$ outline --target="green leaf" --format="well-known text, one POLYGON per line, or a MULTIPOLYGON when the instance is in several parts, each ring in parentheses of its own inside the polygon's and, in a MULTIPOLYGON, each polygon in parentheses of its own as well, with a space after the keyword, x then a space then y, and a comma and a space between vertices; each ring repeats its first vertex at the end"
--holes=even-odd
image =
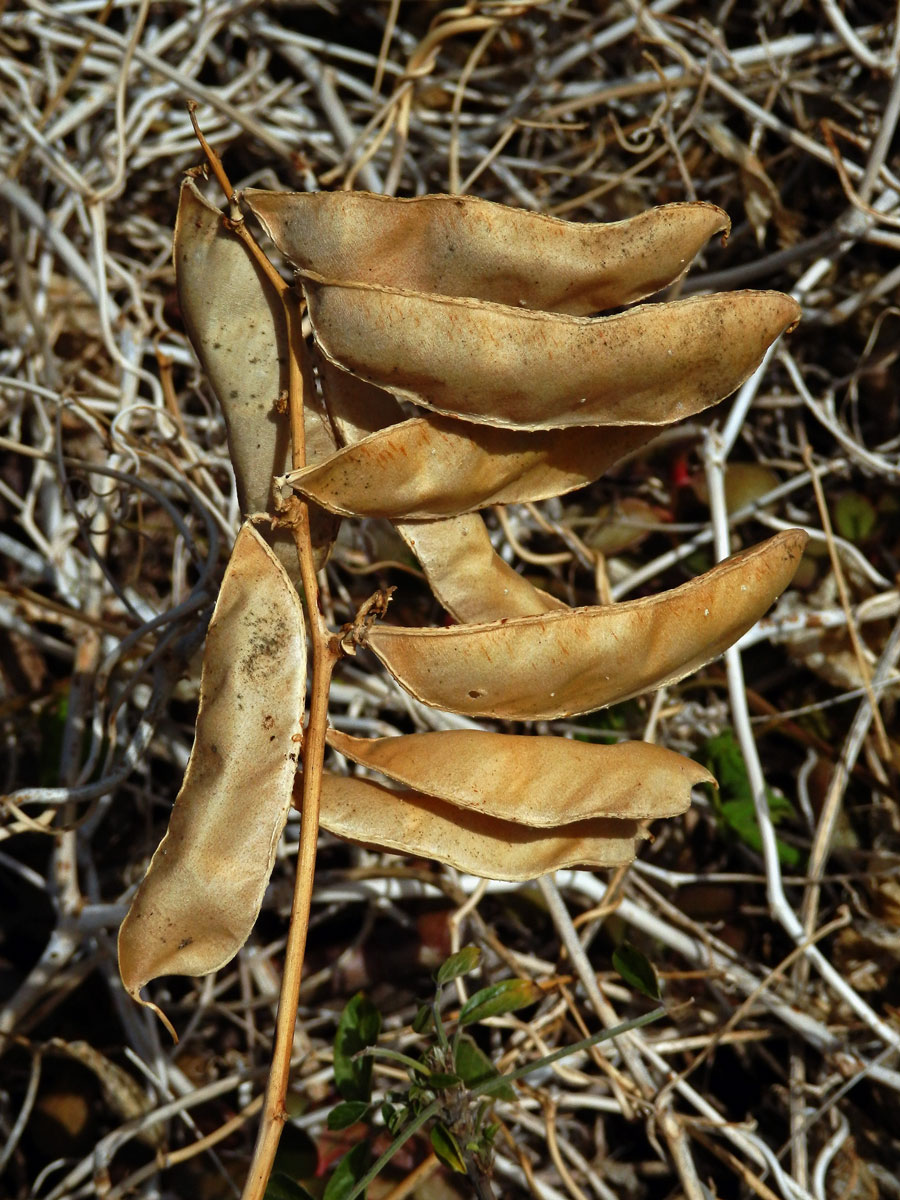
POLYGON ((364 1142, 353 1147, 338 1163, 326 1186, 322 1200, 342 1200, 349 1195, 366 1173, 370 1158, 369 1145, 364 1142))
POLYGON ((426 1034, 434 1025, 434 1013, 431 1004, 423 1004, 418 1010, 412 1023, 412 1028, 415 1033, 420 1034, 426 1034))
POLYGON ((371 1094, 372 1059, 368 1056, 353 1058, 361 1051, 377 1042, 381 1026, 381 1015, 364 994, 360 991, 349 1001, 342 1012, 334 1044, 334 1073, 336 1086, 344 1101, 368 1101, 371 1094))
POLYGON ((474 945, 467 945, 458 952, 447 959, 438 970, 435 978, 439 986, 469 973, 477 967, 481 958, 481 949, 474 945))
POLYGON ((407 1098, 411 1112, 417 1112, 432 1103, 434 1096, 433 1090, 423 1083, 412 1082, 407 1093, 407 1098))
POLYGON ((392 1136, 396 1136, 406 1119, 408 1114, 408 1109, 406 1105, 397 1106, 386 1100, 381 1107, 381 1116, 385 1126, 392 1136))
POLYGON ((518 1010, 537 1002, 543 994, 542 990, 532 981, 524 979, 511 979, 482 989, 474 994, 461 1009, 459 1017, 460 1027, 480 1021, 486 1018, 518 1010))
POLYGON ((630 986, 643 995, 655 1000, 660 999, 660 988, 655 969, 649 959, 639 950, 629 942, 624 941, 612 954, 612 966, 630 986))
POLYGON ((345 1129, 362 1120, 370 1107, 366 1101, 345 1101, 335 1106, 327 1116, 327 1126, 329 1130, 336 1131, 345 1129))
POLYGON ((877 523, 878 515, 874 506, 863 494, 852 492, 840 496, 834 508, 834 518, 835 526, 839 534, 850 542, 857 543, 866 540, 873 531, 877 523))
POLYGON ((264 1200, 314 1200, 308 1190, 287 1175, 280 1172, 274 1172, 270 1178, 264 1194, 264 1200))
POLYGON ((427 1079, 427 1086, 431 1089, 437 1091, 443 1090, 457 1086, 463 1081, 459 1075, 439 1072, 431 1072, 427 1079))
POLYGON ((721 733, 707 740, 704 749, 704 755, 708 768, 715 775, 719 785, 719 797, 735 796, 752 800, 752 793, 745 763, 734 733, 731 729, 724 729, 721 733))
POLYGON ((487 1094, 509 1101, 515 1101, 516 1093, 494 1066, 486 1055, 468 1035, 462 1035, 457 1043, 455 1055, 455 1067, 466 1086, 471 1088, 495 1079, 497 1085, 487 1090, 487 1094))
POLYGON ((436 1123, 429 1132, 433 1149, 436 1155, 441 1162, 455 1172, 465 1174, 466 1168, 458 1143, 452 1133, 442 1124, 436 1123))
MULTIPOLYGON (((756 816, 755 807, 750 800, 728 801, 721 805, 721 813, 725 823, 745 845, 757 852, 762 854, 762 838, 756 816)), ((798 848, 785 842, 780 838, 776 838, 776 845, 780 863, 784 866, 792 868, 799 867, 803 861, 803 854, 798 848)), ((785 816, 785 805, 792 815, 793 810, 788 801, 771 791, 766 791, 773 823, 777 825, 785 816)))
MULTIPOLYGON (((708 740, 705 746, 705 763, 719 781, 719 793, 712 792, 712 802, 721 826, 726 828, 744 844, 758 853, 762 851, 762 840, 757 821, 752 789, 742 753, 732 729, 725 729, 715 737, 708 740)), ((786 798, 768 788, 766 794, 772 821, 775 826, 795 816, 794 808, 786 798)), ((794 868, 802 864, 803 856, 800 850, 779 838, 776 842, 780 861, 785 867, 794 868)))

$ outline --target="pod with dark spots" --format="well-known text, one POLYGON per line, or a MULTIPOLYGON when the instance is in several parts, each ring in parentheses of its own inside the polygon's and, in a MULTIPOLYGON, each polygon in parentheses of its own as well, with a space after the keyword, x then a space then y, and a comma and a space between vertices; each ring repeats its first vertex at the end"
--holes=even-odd
POLYGON ((336 279, 346 279, 450 296, 470 296, 510 305, 582 315, 628 304, 650 295, 680 278, 709 237, 729 231, 730 223, 723 210, 704 202, 675 203, 654 208, 622 221, 580 224, 467 196, 432 195, 403 199, 362 192, 289 193, 247 189, 242 196, 281 252, 296 267, 336 279))
MULTIPOLYGON (((270 281, 242 242, 224 226, 222 212, 205 200, 190 177, 181 186, 173 252, 180 309, 189 337, 224 415, 229 453, 234 468, 238 500, 243 515, 274 511, 273 476, 283 474, 291 460, 289 417, 283 398, 287 396, 289 351, 283 305, 270 281)), ((334 452, 336 443, 323 411, 315 404, 315 387, 308 380, 304 418, 307 463, 334 452)), ((313 504, 309 515, 318 563, 324 563, 340 523, 313 504)), ((265 530, 266 537, 293 578, 297 577, 297 555, 289 530, 265 530)))
POLYGON ((289 812, 300 747, 306 680, 306 639, 299 595, 276 557, 249 522, 238 535, 207 634, 194 745, 168 827, 119 931, 119 969, 126 989, 137 1000, 156 1010, 171 1030, 163 1014, 139 995, 146 983, 164 974, 204 975, 225 965, 243 945, 256 919, 274 862, 277 844, 289 812))
POLYGON ((639 306, 609 317, 587 318, 523 310, 489 302, 432 295, 327 278, 304 271, 300 276, 317 345, 334 364, 404 399, 445 414, 491 425, 538 429, 593 425, 662 425, 693 415, 729 395, 756 369, 771 341, 798 321, 800 310, 793 298, 778 292, 742 291, 639 306))
POLYGON ((808 537, 803 530, 787 530, 723 562, 701 576, 669 592, 610 606, 578 608, 486 624, 419 629, 382 625, 371 628, 366 642, 398 682, 424 704, 467 715, 516 720, 551 719, 592 711, 679 680, 720 655, 757 621, 792 579, 808 537))

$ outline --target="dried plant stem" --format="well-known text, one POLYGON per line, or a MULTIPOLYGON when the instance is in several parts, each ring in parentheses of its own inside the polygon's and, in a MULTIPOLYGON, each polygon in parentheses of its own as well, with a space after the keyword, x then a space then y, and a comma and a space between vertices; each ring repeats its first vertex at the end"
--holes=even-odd
MULTIPOLYGON (((322 778, 331 675, 342 652, 339 640, 331 635, 320 609, 319 594, 307 502, 293 497, 287 504, 281 519, 289 524, 295 541, 307 608, 312 658, 312 678, 309 715, 304 739, 301 825, 296 877, 276 1023, 274 1047, 260 1125, 242 1200, 261 1200, 269 1180, 286 1115, 285 1098, 289 1080, 291 1057, 314 881, 322 778)), ((300 304, 291 289, 278 277, 278 291, 284 307, 290 350, 289 377, 289 405, 293 469, 300 469, 306 462, 303 410, 303 376, 301 356, 305 351, 300 326, 300 304)), ((256 256, 267 263, 267 271, 278 276, 241 222, 236 229, 256 256)))
MULTIPOLYGON (((307 502, 292 496, 278 517, 279 523, 288 525, 294 537, 307 609, 312 659, 312 675, 309 716, 303 741, 302 812, 297 867, 271 1061, 260 1124, 242 1200, 262 1200, 271 1173, 286 1115, 285 1098, 287 1090, 314 881, 322 779, 331 677, 335 664, 342 654, 340 640, 332 635, 322 615, 307 502)), ((220 160, 200 130, 191 105, 189 109, 194 130, 233 213, 227 224, 257 261, 276 290, 283 305, 290 349, 288 396, 293 470, 305 466, 303 342, 299 301, 254 240, 240 216, 237 199, 220 160)))
MULTIPOLYGON (((296 877, 278 1009, 272 1058, 259 1130, 242 1200, 260 1200, 265 1193, 286 1116, 285 1102, 314 880, 325 741, 331 677, 335 663, 341 655, 339 640, 332 636, 321 614, 307 503, 292 498, 282 519, 288 521, 294 536, 307 606, 312 657, 312 678, 309 715, 304 740, 301 826, 296 877)), ((295 470, 306 464, 303 428, 303 383, 299 356, 303 351, 299 328, 299 304, 283 283, 280 289, 292 349, 289 378, 289 397, 292 443, 292 462, 295 470)))
POLYGON ((340 652, 331 638, 317 607, 317 591, 306 504, 300 504, 301 513, 295 527, 304 586, 308 598, 313 661, 310 710, 304 743, 304 764, 301 827, 296 878, 276 1024, 275 1041, 260 1126, 242 1200, 261 1200, 268 1182, 286 1115, 285 1103, 314 878, 326 727, 331 674, 340 652))

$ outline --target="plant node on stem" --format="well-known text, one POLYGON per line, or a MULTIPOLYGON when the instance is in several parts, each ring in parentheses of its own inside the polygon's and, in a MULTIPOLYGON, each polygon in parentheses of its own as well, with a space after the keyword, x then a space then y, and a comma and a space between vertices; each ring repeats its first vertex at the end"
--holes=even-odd
POLYGON ((365 644, 366 636, 376 620, 385 616, 396 586, 379 589, 368 598, 359 609, 353 621, 344 625, 339 636, 340 645, 344 653, 355 656, 357 647, 365 644))

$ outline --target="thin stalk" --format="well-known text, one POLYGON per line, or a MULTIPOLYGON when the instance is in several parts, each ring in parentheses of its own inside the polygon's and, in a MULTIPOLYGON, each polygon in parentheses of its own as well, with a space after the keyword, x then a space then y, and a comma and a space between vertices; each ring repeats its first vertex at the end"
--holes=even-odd
MULTIPOLYGON (((310 621, 313 656, 313 669, 310 710, 305 739, 302 809, 297 871, 279 1002, 272 1059, 258 1135, 242 1200, 261 1200, 266 1189, 286 1116, 285 1104, 314 878, 326 725, 331 674, 338 655, 331 647, 330 639, 322 639, 322 619, 315 619, 310 603, 310 621)), ((311 597, 306 576, 307 569, 315 577, 311 548, 302 556, 301 565, 307 597, 311 597)), ((308 528, 308 512, 303 504, 304 513, 297 524, 308 528)))
POLYGON ((467 1176, 473 1187, 477 1200, 495 1200, 495 1194, 488 1177, 481 1169, 470 1154, 465 1154, 464 1159, 467 1170, 467 1176))
POLYGON ((638 1029, 658 1020, 666 1014, 664 1006, 659 1006, 651 1011, 638 1017, 621 1023, 576 1042, 565 1046, 551 1053, 509 1072, 488 1080, 469 1088, 469 1099, 484 1095, 489 1095, 500 1086, 525 1078, 530 1074, 591 1047, 638 1029))
POLYGON ((357 1182, 346 1196, 346 1200, 354 1200, 365 1193, 368 1186, 389 1162, 400 1147, 433 1117, 437 1115, 440 1109, 440 1102, 435 1100, 420 1112, 394 1139, 390 1145, 361 1179, 357 1182))
POLYGON ((409 1056, 386 1047, 368 1047, 359 1053, 359 1057, 370 1057, 398 1063, 412 1071, 419 1073, 427 1078, 428 1068, 421 1062, 409 1056))
POLYGON ((432 1008, 434 1027, 438 1043, 442 1050, 449 1050, 449 1041, 443 1023, 439 1009, 439 998, 436 997, 431 1006, 432 1008))
MULTIPOLYGON (((321 613, 307 502, 295 497, 287 504, 286 517, 294 537, 307 607, 312 657, 312 679, 309 715, 304 738, 301 823, 296 876, 270 1071, 260 1125, 242 1200, 262 1200, 273 1166, 286 1115, 285 1098, 290 1076, 290 1065, 314 881, 325 742, 331 675, 341 652, 339 639, 332 636, 321 613)), ((292 444, 292 466, 296 471, 306 463, 303 412, 303 376, 301 360, 303 349, 299 300, 283 282, 279 291, 284 308, 290 349, 289 378, 289 409, 292 444)))
MULTIPOLYGON (((270 1177, 286 1116, 285 1106, 314 880, 330 683, 334 667, 342 652, 339 639, 331 635, 321 612, 308 506, 304 500, 292 497, 279 518, 292 529, 307 608, 312 659, 312 677, 309 715, 303 741, 302 811, 297 868, 271 1062, 258 1133, 242 1200, 262 1200, 270 1177)), ((306 465, 302 355, 306 352, 302 337, 299 299, 279 275, 245 226, 233 188, 215 151, 206 142, 189 105, 194 131, 229 204, 231 218, 225 223, 246 246, 277 291, 284 309, 289 345, 288 396, 293 470, 306 465)))

